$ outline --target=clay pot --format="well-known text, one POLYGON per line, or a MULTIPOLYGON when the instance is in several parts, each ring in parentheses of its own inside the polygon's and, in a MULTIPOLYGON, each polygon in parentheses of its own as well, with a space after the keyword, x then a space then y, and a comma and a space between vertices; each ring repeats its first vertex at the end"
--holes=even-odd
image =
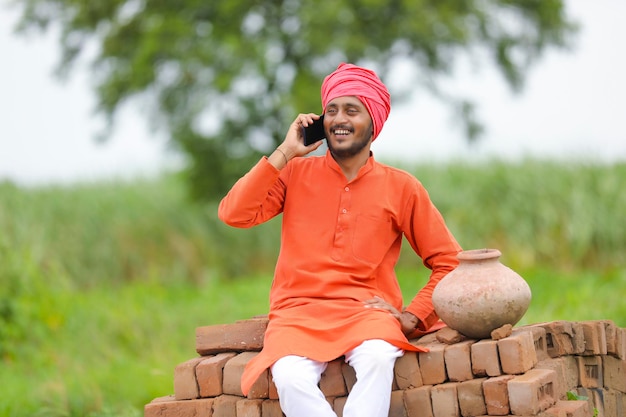
POLYGON ((501 251, 493 249, 466 250, 458 254, 459 266, 443 278, 434 289, 432 299, 436 313, 448 326, 471 338, 478 339, 489 338, 492 331, 506 324, 514 325, 523 317, 529 306, 531 299, 531 290, 525 280, 514 271, 500 263, 501 251))

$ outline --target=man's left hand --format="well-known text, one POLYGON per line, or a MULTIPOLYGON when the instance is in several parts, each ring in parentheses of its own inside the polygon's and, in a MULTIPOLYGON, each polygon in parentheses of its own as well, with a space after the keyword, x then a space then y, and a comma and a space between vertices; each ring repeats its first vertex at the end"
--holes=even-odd
POLYGON ((411 313, 407 311, 400 312, 393 306, 380 297, 376 296, 374 298, 364 301, 365 307, 368 308, 375 308, 384 310, 388 311, 400 322, 403 333, 407 335, 413 332, 416 328, 419 322, 419 320, 416 316, 411 313))

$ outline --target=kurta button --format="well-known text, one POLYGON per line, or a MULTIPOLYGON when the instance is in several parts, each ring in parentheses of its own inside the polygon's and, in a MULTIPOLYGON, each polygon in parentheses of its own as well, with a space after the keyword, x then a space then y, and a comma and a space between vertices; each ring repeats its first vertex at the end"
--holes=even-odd
POLYGON ((349 191, 350 190, 349 187, 345 187, 345 191, 349 191))
POLYGON ((343 208, 345 209, 342 209, 342 213, 345 213, 343 214, 347 213, 347 209, 343 208))

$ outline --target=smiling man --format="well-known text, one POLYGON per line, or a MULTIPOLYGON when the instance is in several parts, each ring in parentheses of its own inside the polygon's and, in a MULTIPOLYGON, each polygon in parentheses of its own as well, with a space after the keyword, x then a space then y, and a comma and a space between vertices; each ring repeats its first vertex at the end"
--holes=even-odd
POLYGON ((321 417, 336 416, 317 384, 328 362, 341 357, 356 370, 357 381, 351 390, 343 410, 344 417, 383 417, 388 415, 395 360, 406 351, 420 351, 407 338, 436 328, 440 323, 432 305, 431 294, 437 282, 457 266, 456 254, 461 250, 421 183, 407 172, 377 162, 369 148, 378 136, 390 112, 390 96, 385 86, 373 71, 350 64, 343 64, 325 78, 321 90, 324 126, 328 148, 326 155, 301 158, 319 147, 322 141, 305 147, 301 130, 321 117, 312 113, 298 115, 289 128, 284 140, 269 157, 264 157, 238 181, 220 203, 218 217, 231 226, 245 228, 260 224, 282 213, 281 248, 270 293, 269 321, 262 352, 249 363, 242 378, 242 389, 245 395, 263 371, 270 367, 278 392, 282 411, 289 417, 321 417), (431 272, 429 279, 405 308, 394 270, 404 237, 431 272))

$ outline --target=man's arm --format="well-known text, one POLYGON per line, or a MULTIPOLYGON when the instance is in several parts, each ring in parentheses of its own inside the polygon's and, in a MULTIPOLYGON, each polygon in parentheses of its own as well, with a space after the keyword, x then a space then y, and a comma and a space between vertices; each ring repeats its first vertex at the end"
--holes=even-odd
POLYGON ((287 166, 288 161, 296 157, 305 155, 321 146, 321 141, 306 147, 303 143, 301 129, 320 116, 312 114, 300 114, 290 126, 284 141, 267 157, 262 158, 246 175, 237 181, 220 203, 218 209, 218 217, 225 223, 234 227, 247 228, 263 223, 281 212, 284 201, 285 185, 279 178, 281 170, 287 166))
POLYGON ((425 331, 434 325, 439 319, 432 303, 432 293, 436 285, 443 277, 456 268, 458 264, 457 254, 461 251, 461 247, 447 227, 442 216, 430 199, 427 192, 421 184, 416 181, 413 197, 407 198, 408 203, 405 212, 410 214, 406 216, 402 228, 407 240, 417 254, 422 260, 423 264, 432 271, 428 281, 408 305, 405 311, 416 316, 419 320, 417 324, 418 329, 425 331))

